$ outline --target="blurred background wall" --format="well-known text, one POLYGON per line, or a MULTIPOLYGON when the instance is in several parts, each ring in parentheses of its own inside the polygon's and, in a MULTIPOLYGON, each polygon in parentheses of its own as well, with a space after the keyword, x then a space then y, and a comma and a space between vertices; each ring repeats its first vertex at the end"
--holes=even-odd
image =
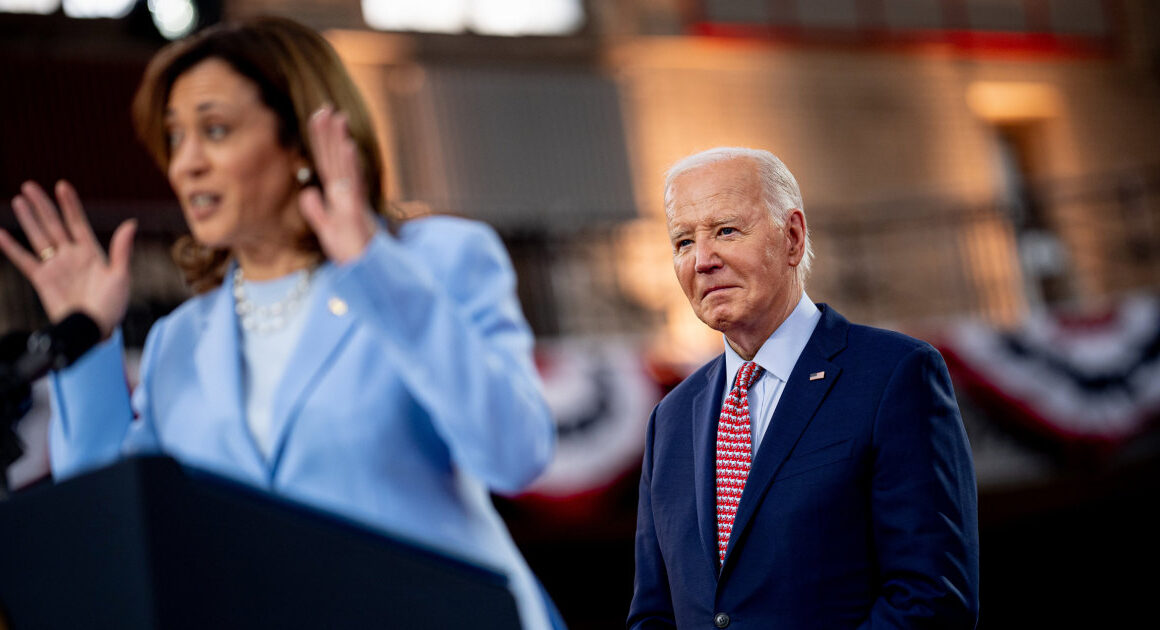
MULTIPOLYGON (((632 588, 632 533, 644 425, 653 404, 688 372, 720 351, 722 339, 695 319, 673 277, 661 202, 664 169, 685 154, 723 144, 768 148, 788 163, 801 185, 818 258, 807 291, 857 321, 894 328, 934 342, 948 359, 972 442, 979 481, 985 629, 1036 625, 1116 627, 1148 613, 1145 576, 1157 568, 1159 521, 1148 508, 1160 491, 1160 86, 1160 5, 1146 0, 301 0, 117 1, 0 0, 0 192, 11 197, 25 179, 74 181, 103 237, 130 215, 141 220, 126 340, 138 348, 150 324, 187 296, 166 250, 185 225, 164 181, 133 136, 127 107, 146 61, 174 33, 260 12, 288 15, 327 33, 370 102, 385 148, 391 200, 408 214, 452 213, 487 221, 502 234, 519 272, 521 300, 538 338, 537 358, 562 435, 557 461, 531 493, 496 499, 524 551, 575 629, 622 625, 632 588), (109 18, 78 17, 108 4, 109 18)), ((45 322, 34 294, 11 265, 0 261, 0 331, 36 328, 45 322)), ((20 483, 43 477, 43 444, 29 420, 30 456, 20 483)), ((0 226, 18 232, 6 209, 0 226)))

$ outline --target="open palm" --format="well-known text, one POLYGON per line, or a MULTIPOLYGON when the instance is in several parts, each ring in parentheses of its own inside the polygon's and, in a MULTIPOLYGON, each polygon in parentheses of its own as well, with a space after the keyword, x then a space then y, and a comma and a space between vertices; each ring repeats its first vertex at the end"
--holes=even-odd
POLYGON ((367 198, 356 147, 348 132, 346 115, 325 106, 311 117, 310 126, 314 162, 323 190, 310 186, 300 193, 300 206, 302 213, 313 229, 327 257, 339 264, 347 262, 360 256, 377 229, 377 224, 367 198))
POLYGON ((60 211, 42 188, 33 182, 26 182, 12 202, 13 210, 35 254, 26 250, 9 234, 0 229, 0 249, 29 280, 35 289, 50 320, 55 323, 74 311, 84 312, 96 321, 104 337, 108 336, 124 317, 127 307, 130 289, 129 263, 136 220, 121 223, 113 235, 108 259, 93 233, 76 192, 70 184, 61 180, 56 186, 55 192, 60 211))

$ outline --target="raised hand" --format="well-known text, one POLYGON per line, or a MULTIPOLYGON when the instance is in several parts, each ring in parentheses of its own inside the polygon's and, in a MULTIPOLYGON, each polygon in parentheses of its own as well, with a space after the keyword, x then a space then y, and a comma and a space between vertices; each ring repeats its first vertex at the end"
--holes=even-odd
POLYGON ((378 228, 373 211, 367 198, 355 144, 347 131, 347 116, 328 107, 323 107, 311 117, 310 127, 314 164, 323 188, 309 187, 300 192, 299 203, 303 215, 314 230, 326 255, 335 262, 341 264, 359 257, 378 228))
POLYGON ((130 290, 129 264, 136 220, 121 223, 112 236, 108 260, 93 233, 75 189, 65 181, 59 181, 54 189, 61 212, 41 187, 32 182, 25 182, 12 202, 13 210, 35 254, 29 252, 4 230, 0 230, 0 249, 33 285, 51 322, 55 323, 74 311, 84 312, 97 322, 103 338, 107 338, 125 316, 130 290))

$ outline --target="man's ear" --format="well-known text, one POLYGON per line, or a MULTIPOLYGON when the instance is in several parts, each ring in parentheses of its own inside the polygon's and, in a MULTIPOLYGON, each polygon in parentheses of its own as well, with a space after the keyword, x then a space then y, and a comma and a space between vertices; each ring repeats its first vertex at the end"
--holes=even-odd
POLYGON ((784 226, 783 230, 786 238, 787 252, 790 265, 796 267, 803 260, 805 249, 806 226, 804 214, 800 209, 795 208, 789 211, 784 221, 784 226))

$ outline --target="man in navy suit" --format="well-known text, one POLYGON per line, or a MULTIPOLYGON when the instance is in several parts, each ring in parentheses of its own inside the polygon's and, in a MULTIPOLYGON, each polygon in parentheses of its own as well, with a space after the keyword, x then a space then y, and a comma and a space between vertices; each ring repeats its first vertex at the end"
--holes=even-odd
POLYGON ((812 255, 798 184, 783 163, 767 151, 721 148, 687 157, 669 169, 664 203, 677 278, 698 318, 724 335, 724 353, 697 370, 656 406, 648 425, 638 511, 635 588, 628 621, 629 628, 974 628, 978 613, 978 542, 976 488, 969 447, 944 362, 929 344, 889 331, 852 324, 826 304, 815 305, 803 291, 812 255))

